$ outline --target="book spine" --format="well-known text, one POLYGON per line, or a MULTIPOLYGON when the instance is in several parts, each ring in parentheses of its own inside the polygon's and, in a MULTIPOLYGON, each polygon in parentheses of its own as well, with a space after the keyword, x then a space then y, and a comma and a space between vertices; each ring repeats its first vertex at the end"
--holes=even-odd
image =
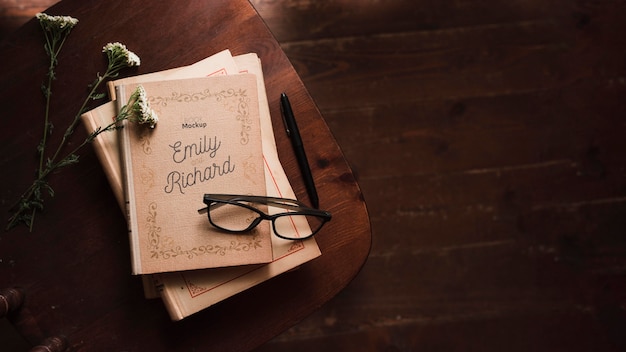
POLYGON ((108 81, 106 84, 107 92, 108 90, 109 97, 111 101, 117 101, 116 92, 116 87, 114 81, 108 81))
MULTIPOLYGON (((123 213, 125 213, 125 207, 120 170, 118 151, 117 145, 112 150, 110 144, 117 144, 117 131, 109 131, 99 135, 93 140, 92 145, 105 174, 119 206, 123 213)), ((100 127, 106 126, 112 122, 116 114, 116 102, 109 102, 93 110, 87 112, 81 115, 81 119, 88 134, 90 134, 100 127)))
MULTIPOLYGON (((119 136, 120 150, 120 156, 122 164, 125 206, 128 225, 132 273, 134 275, 142 274, 142 269, 140 252, 137 225, 137 217, 130 213, 135 211, 134 189, 132 159, 130 151, 130 139, 128 125, 128 120, 124 120, 120 122, 122 126, 119 136)), ((126 86, 115 86, 116 93, 117 111, 119 112, 127 101, 126 86)))

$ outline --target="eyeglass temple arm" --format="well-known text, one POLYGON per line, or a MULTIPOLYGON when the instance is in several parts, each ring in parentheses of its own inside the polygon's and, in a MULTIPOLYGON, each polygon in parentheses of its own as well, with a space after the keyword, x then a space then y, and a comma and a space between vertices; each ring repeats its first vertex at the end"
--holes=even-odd
MULTIPOLYGON (((258 200, 254 200, 254 202, 267 205, 274 206, 286 209, 290 209, 295 210, 302 208, 301 206, 297 205, 286 204, 269 200, 263 201, 258 200)), ((209 206, 199 209, 198 212, 199 214, 203 214, 208 213, 209 207, 213 209, 229 204, 228 202, 220 202, 216 201, 209 206)), ((232 199, 229 201, 245 201, 245 199, 232 199)))
MULTIPOLYGON (((307 207, 296 200, 289 199, 283 198, 269 197, 257 196, 238 196, 233 198, 225 199, 220 199, 210 205, 211 208, 216 208, 228 204, 229 201, 250 201, 262 204, 279 207, 279 208, 295 210, 304 210, 318 212, 323 213, 327 213, 316 209, 307 207)), ((208 212, 210 206, 208 206, 198 210, 198 214, 203 214, 208 212)))
POLYGON ((200 214, 204 214, 208 212, 209 211, 209 207, 212 208, 217 208, 222 206, 228 204, 227 202, 215 202, 208 206, 207 206, 198 210, 199 215, 200 214))

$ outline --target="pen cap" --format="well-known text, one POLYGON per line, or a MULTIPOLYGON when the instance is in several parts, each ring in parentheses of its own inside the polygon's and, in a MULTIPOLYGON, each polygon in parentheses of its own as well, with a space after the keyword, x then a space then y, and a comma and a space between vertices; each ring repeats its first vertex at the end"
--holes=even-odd
POLYGON ((292 134, 299 136, 299 135, 295 121, 295 119, 291 105, 286 93, 282 92, 280 99, 280 106, 284 125, 288 136, 293 137, 292 134))

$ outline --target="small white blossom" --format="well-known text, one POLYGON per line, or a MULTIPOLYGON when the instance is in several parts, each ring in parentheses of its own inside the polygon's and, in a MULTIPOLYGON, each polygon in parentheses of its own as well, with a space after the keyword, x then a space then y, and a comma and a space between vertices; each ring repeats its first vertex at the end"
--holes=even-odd
POLYGON ((142 85, 138 85, 133 95, 135 99, 131 109, 132 113, 135 117, 137 122, 140 124, 149 124, 150 128, 154 128, 158 121, 158 117, 154 110, 150 108, 148 101, 147 95, 145 89, 142 85))
POLYGON ((68 30, 74 27, 78 23, 78 19, 74 18, 70 16, 51 16, 47 14, 43 13, 37 13, 36 16, 43 28, 48 31, 61 30, 68 30))
POLYGON ((140 66, 140 59, 136 54, 131 51, 128 51, 127 62, 130 67, 135 66, 140 66))
POLYGON ((103 47, 103 52, 107 54, 109 61, 109 65, 112 67, 120 67, 125 66, 127 67, 140 66, 140 58, 136 54, 131 51, 127 49, 125 45, 118 42, 113 43, 109 43, 103 47))
POLYGON ((117 42, 113 43, 107 43, 103 48, 103 52, 111 51, 111 52, 119 50, 127 50, 126 46, 124 44, 117 42))

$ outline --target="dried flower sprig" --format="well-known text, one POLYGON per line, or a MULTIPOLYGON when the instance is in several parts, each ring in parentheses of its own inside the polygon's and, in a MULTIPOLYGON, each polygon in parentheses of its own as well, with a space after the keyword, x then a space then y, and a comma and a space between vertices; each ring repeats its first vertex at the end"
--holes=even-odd
POLYGON ((52 132, 52 124, 49 119, 50 98, 52 94, 52 82, 55 78, 55 72, 59 53, 72 28, 78 23, 77 19, 67 16, 51 16, 40 12, 37 17, 42 28, 46 39, 45 49, 50 59, 47 85, 43 85, 42 89, 46 102, 43 137, 37 149, 39 153, 39 167, 32 185, 23 193, 16 205, 12 208, 14 212, 8 221, 7 230, 21 224, 26 224, 32 232, 36 212, 43 209, 45 191, 52 197, 54 192, 47 179, 53 171, 77 163, 79 159, 78 150, 95 139, 99 134, 119 128, 118 122, 125 119, 142 123, 148 123, 153 129, 158 119, 155 113, 149 108, 143 87, 138 88, 136 92, 132 94, 128 104, 122 109, 114 122, 107 126, 96 129, 81 143, 69 153, 61 155, 80 120, 80 116, 85 112, 89 102, 103 98, 105 94, 96 92, 102 83, 108 79, 116 77, 122 69, 140 65, 139 57, 120 43, 110 43, 104 46, 102 50, 108 58, 107 70, 102 75, 98 74, 94 82, 90 84, 91 90, 72 121, 66 130, 61 141, 52 156, 46 159, 45 152, 48 137, 52 132))
POLYGON ((45 39, 44 49, 49 58, 49 64, 47 76, 47 84, 42 84, 42 91, 46 100, 43 135, 42 139, 38 147, 39 159, 39 167, 38 172, 39 176, 43 172, 45 155, 45 148, 48 136, 51 133, 53 126, 49 119, 49 111, 52 92, 52 82, 56 79, 55 74, 55 69, 58 62, 58 56, 68 35, 78 22, 78 20, 69 16, 53 16, 43 13, 37 13, 36 16, 43 31, 45 39))
POLYGON ((46 178, 53 171, 59 168, 74 164, 78 162, 78 151, 87 144, 91 143, 96 137, 102 133, 116 130, 122 128, 120 121, 127 120, 140 124, 148 124, 150 128, 154 128, 158 121, 158 116, 148 104, 146 92, 143 86, 139 85, 131 95, 127 104, 123 106, 118 114, 112 122, 106 126, 97 128, 88 135, 83 142, 76 147, 57 163, 49 164, 44 171, 23 194, 18 204, 18 209, 10 219, 7 230, 21 223, 27 224, 32 231, 34 216, 37 210, 43 210, 43 191, 47 191, 52 196, 54 196, 54 191, 48 183, 46 178))
POLYGON ((123 68, 125 67, 140 66, 140 58, 135 54, 126 48, 126 46, 118 42, 113 43, 109 43, 103 47, 103 52, 106 53, 109 60, 109 64, 112 70, 118 67, 123 68))
POLYGON ((140 124, 149 124, 149 128, 154 128, 158 121, 158 117, 154 110, 150 108, 148 101, 146 92, 143 86, 139 85, 136 90, 131 97, 129 101, 129 105, 131 105, 132 112, 131 116, 136 116, 136 122, 140 124))
POLYGON ((80 121, 80 116, 86 111, 88 104, 91 100, 97 100, 105 97, 105 93, 97 93, 98 88, 108 79, 117 77, 122 69, 140 65, 140 59, 136 54, 129 50, 122 43, 109 43, 103 47, 102 52, 106 54, 108 59, 108 64, 107 69, 103 75, 98 74, 94 82, 90 84, 91 90, 71 123, 66 130, 62 140, 51 160, 55 160, 67 142, 67 140, 71 135, 80 121))
POLYGON ((134 92, 131 95, 126 105, 121 108, 116 120, 118 122, 127 119, 132 122, 140 124, 148 124, 150 128, 155 128, 158 121, 158 116, 154 110, 149 105, 146 91, 142 85, 138 85, 134 92))
POLYGON ((78 146, 75 150, 76 151, 85 145, 93 141, 96 137, 102 133, 117 130, 123 127, 120 123, 125 120, 140 124, 148 124, 150 128, 155 128, 158 121, 158 116, 149 106, 147 102, 147 95, 143 85, 138 85, 135 90, 131 95, 126 105, 121 108, 118 114, 109 125, 103 127, 101 126, 97 128, 89 134, 82 144, 78 146))

